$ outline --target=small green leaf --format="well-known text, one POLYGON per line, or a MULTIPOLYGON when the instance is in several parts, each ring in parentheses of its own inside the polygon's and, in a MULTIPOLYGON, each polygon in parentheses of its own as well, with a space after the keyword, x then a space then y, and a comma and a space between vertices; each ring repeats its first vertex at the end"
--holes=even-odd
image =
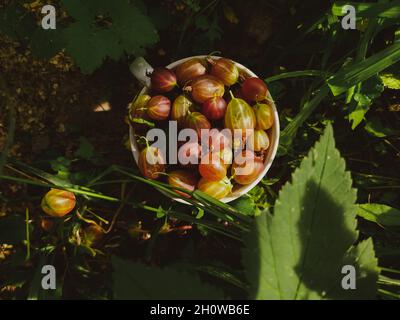
POLYGON ((160 299, 177 300, 184 300, 193 299, 198 300, 211 299, 223 299, 224 297, 220 290, 202 282, 196 274, 169 268, 159 268, 151 267, 141 264, 125 261, 115 256, 112 257, 113 275, 113 285, 114 299, 137 299, 156 300, 160 299))
POLYGON ((70 172, 69 167, 70 169, 71 162, 70 160, 64 157, 58 157, 57 159, 50 161, 50 164, 52 168, 56 173, 57 171, 57 176, 61 178, 61 179, 68 180, 70 175, 70 172))
POLYGON ((251 288, 251 297, 258 299, 374 299, 376 294, 376 283, 378 275, 377 264, 371 239, 354 246, 358 236, 356 229, 356 212, 355 208, 356 192, 351 186, 352 182, 349 172, 345 172, 345 163, 335 146, 332 127, 329 123, 324 134, 293 174, 291 183, 287 183, 282 189, 274 208, 273 217, 269 212, 257 218, 254 227, 246 236, 242 259, 251 288), (356 270, 356 290, 345 290, 340 286, 343 278, 342 269, 344 265, 352 265, 356 270))
POLYGON ((363 218, 369 221, 374 222, 386 226, 400 226, 400 210, 383 204, 369 203, 371 204, 359 204, 357 208, 357 214, 363 218))
POLYGON ((239 198, 235 200, 231 203, 231 206, 235 208, 238 211, 246 215, 251 216, 257 216, 259 213, 259 209, 257 208, 253 198, 248 195, 244 195, 239 198))
POLYGON ((150 127, 155 127, 155 124, 154 123, 144 119, 140 118, 131 118, 131 121, 138 124, 144 124, 149 126, 150 127))
POLYGON ((386 73, 388 74, 384 74, 380 75, 380 77, 385 87, 395 90, 400 90, 400 77, 391 73, 386 73))
POLYGON ((168 211, 164 210, 160 205, 157 210, 156 215, 157 218, 161 218, 165 216, 166 216, 167 212, 168 211))
POLYGON ((198 214, 197 212, 196 219, 201 219, 204 215, 205 211, 203 209, 199 208, 197 208, 198 214))
MULTIPOLYGON (((354 130, 365 118, 366 113, 369 111, 369 105, 365 104, 358 103, 353 111, 350 112, 349 116, 349 120, 352 124, 352 130, 354 130)), ((354 96, 356 100, 357 99, 356 96, 359 95, 358 94, 354 96)))
POLYGON ((372 117, 372 118, 367 120, 367 122, 365 126, 365 130, 370 134, 379 138, 381 138, 392 135, 396 134, 396 131, 388 127, 384 126, 380 120, 376 117, 372 117))
POLYGON ((352 129, 354 130, 365 118, 366 113, 368 112, 374 100, 380 96, 384 89, 383 83, 381 79, 377 76, 373 76, 365 81, 357 87, 357 91, 354 95, 354 100, 357 104, 352 110, 349 115, 349 119, 352 123, 352 129))
POLYGON ((201 7, 199 3, 201 1, 195 0, 183 0, 183 1, 188 7, 190 9, 194 12, 199 12, 201 9, 201 7))
POLYGON ((80 143, 79 147, 75 152, 75 156, 84 159, 89 160, 93 157, 95 152, 94 149, 93 145, 90 143, 88 139, 84 137, 80 137, 80 143))

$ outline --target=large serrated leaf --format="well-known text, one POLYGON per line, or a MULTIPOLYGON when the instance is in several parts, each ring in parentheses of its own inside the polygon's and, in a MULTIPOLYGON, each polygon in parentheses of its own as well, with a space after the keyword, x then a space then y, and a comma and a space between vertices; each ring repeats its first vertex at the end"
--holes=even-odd
POLYGON ((189 300, 194 299, 198 300, 211 299, 221 299, 224 297, 221 291, 209 285, 202 282, 196 274, 170 268, 157 268, 122 260, 114 256, 112 259, 113 270, 113 290, 115 299, 144 299, 148 300, 159 299, 163 299, 180 300, 185 299, 189 300))
POLYGON ((275 205, 273 217, 269 212, 257 218, 253 229, 245 239, 246 247, 243 251, 243 261, 248 279, 252 288, 252 297, 259 299, 311 299, 374 298, 376 291, 377 265, 371 241, 366 241, 355 247, 353 246, 358 236, 356 229, 356 210, 355 206, 356 192, 351 186, 352 181, 349 173, 345 171, 345 163, 335 146, 332 127, 328 125, 324 134, 293 174, 292 181, 284 186, 275 205), (358 281, 356 290, 344 290, 341 286, 343 266, 349 264, 355 267, 358 281))
POLYGON ((107 57, 117 60, 121 57, 124 52, 128 54, 143 54, 144 48, 154 45, 158 40, 158 35, 152 22, 144 11, 142 13, 142 5, 140 1, 131 2, 127 0, 116 0, 112 1, 104 0, 86 0, 82 6, 79 0, 68 1, 64 0, 62 4, 67 11, 76 21, 63 30, 63 36, 66 42, 66 47, 67 51, 84 73, 90 73, 100 66, 107 57), (112 21, 106 26, 99 26, 95 18, 96 17, 108 17, 112 21))

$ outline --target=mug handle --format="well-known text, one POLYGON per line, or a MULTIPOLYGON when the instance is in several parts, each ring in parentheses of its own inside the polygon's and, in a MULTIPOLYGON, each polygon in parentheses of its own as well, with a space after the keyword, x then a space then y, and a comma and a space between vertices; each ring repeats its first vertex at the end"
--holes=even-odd
POLYGON ((129 68, 131 72, 139 82, 143 84, 144 86, 149 87, 151 83, 150 78, 147 74, 152 73, 154 69, 153 68, 143 57, 137 57, 132 63, 129 68))

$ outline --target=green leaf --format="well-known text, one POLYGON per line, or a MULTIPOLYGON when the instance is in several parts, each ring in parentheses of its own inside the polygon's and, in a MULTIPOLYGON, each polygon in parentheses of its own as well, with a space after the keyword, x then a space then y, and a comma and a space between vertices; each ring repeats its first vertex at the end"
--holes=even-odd
POLYGON ((223 295, 220 290, 202 282, 196 274, 169 268, 155 268, 140 264, 122 260, 115 256, 112 257, 113 275, 113 285, 114 299, 145 299, 151 300, 158 299, 181 300, 196 299, 194 300, 215 299, 224 299, 223 295))
POLYGON ((143 53, 142 48, 155 44, 159 39, 157 32, 147 14, 140 11, 138 7, 130 4, 125 0, 118 0, 118 5, 111 3, 112 11, 110 15, 114 22, 111 29, 120 40, 123 47, 128 54, 138 54, 143 53))
POLYGON ((156 215, 157 218, 161 218, 167 215, 168 212, 165 210, 160 206, 159 206, 157 210, 156 215))
POLYGON ((57 171, 57 176, 64 180, 68 180, 70 175, 70 169, 71 161, 68 159, 64 157, 58 157, 57 159, 49 161, 52 168, 56 173, 57 171))
POLYGON ((64 35, 61 29, 49 30, 45 30, 39 27, 34 32, 30 40, 29 46, 34 54, 38 56, 43 58, 47 58, 47 59, 52 57, 62 50, 65 46, 64 35))
POLYGON ((24 163, 14 159, 10 159, 9 161, 14 165, 25 172, 38 177, 56 186, 64 188, 70 188, 74 186, 69 182, 69 181, 59 177, 60 176, 53 175, 46 172, 37 168, 30 166, 24 163))
POLYGON ((400 60, 400 43, 395 43, 390 46, 368 58, 359 62, 356 62, 344 67, 336 74, 328 80, 328 84, 334 96, 340 95, 353 86, 364 81, 380 72, 400 60))
POLYGON ((257 208, 253 198, 248 195, 244 195, 239 198, 233 201, 230 205, 236 209, 238 211, 246 215, 251 216, 255 216, 259 214, 259 209, 257 208))
POLYGON ((385 87, 395 90, 400 90, 400 76, 391 73, 388 73, 380 75, 380 77, 385 87))
POLYGON ((352 129, 354 130, 364 119, 366 114, 370 108, 373 103, 374 99, 378 98, 384 90, 383 81, 377 76, 373 76, 365 81, 361 84, 357 86, 357 93, 354 94, 354 101, 357 102, 355 108, 351 111, 349 115, 349 119, 352 123, 352 129))
POLYGON ((66 11, 67 11, 70 16, 77 20, 84 19, 92 18, 94 17, 94 13, 95 12, 91 11, 90 4, 91 6, 91 1, 71 0, 61 0, 61 4, 66 11))
POLYGON ((107 44, 102 41, 101 34, 102 32, 84 22, 75 22, 64 30, 64 36, 67 40, 66 48, 68 52, 80 68, 83 73, 92 73, 96 68, 100 67, 107 53, 106 48, 107 44))
POLYGON ((326 75, 325 72, 318 70, 300 70, 302 71, 298 71, 284 72, 277 75, 266 78, 264 81, 270 84, 271 83, 278 80, 291 78, 310 77, 322 77, 326 75))
POLYGON ((183 1, 188 7, 188 8, 194 12, 199 12, 201 9, 201 7, 198 0, 183 0, 183 1))
POLYGON ((387 137, 388 136, 394 135, 398 132, 390 128, 383 125, 379 118, 375 117, 371 117, 373 118, 367 120, 367 122, 365 126, 365 130, 370 134, 379 138, 387 137))
POLYGON ((84 137, 80 137, 80 143, 79 147, 75 152, 75 156, 79 157, 83 159, 89 160, 93 157, 95 153, 93 145, 90 143, 88 139, 84 137))
POLYGON ((112 2, 104 0, 86 0, 83 5, 79 0, 76 0, 62 2, 67 11, 76 21, 64 30, 64 37, 67 51, 84 73, 91 73, 97 68, 101 66, 102 62, 108 57, 116 60, 120 58, 124 52, 131 54, 142 54, 145 47, 155 44, 158 40, 158 35, 149 17, 141 9, 142 6, 138 0, 131 4, 128 0, 116 0, 112 2), (104 26, 98 24, 95 17, 109 18, 111 22, 104 26))
POLYGON ((265 299, 362 299, 375 297, 378 272, 371 240, 364 241, 357 246, 353 246, 359 236, 356 230, 356 210, 355 206, 356 192, 351 186, 352 182, 349 172, 345 172, 345 163, 335 146, 332 127, 328 124, 324 134, 293 174, 291 183, 287 183, 282 189, 274 208, 274 215, 267 213, 257 218, 252 231, 247 234, 243 254, 243 262, 250 285, 252 298, 265 299), (355 290, 344 290, 340 285, 344 276, 341 272, 343 266, 348 264, 355 266, 357 279, 355 290))
POLYGON ((357 214, 363 218, 369 221, 374 222, 386 226, 400 226, 400 210, 383 204, 370 203, 368 204, 359 204, 357 208, 357 214))
POLYGON ((359 94, 354 95, 354 100, 358 102, 355 107, 350 113, 349 116, 349 120, 352 124, 352 129, 354 130, 365 118, 366 113, 369 111, 370 103, 362 103, 362 101, 366 101, 363 99, 367 99, 366 97, 359 94))
POLYGON ((205 212, 202 208, 196 208, 197 210, 196 219, 200 219, 204 216, 205 212))
POLYGON ((375 75, 365 81, 361 84, 359 92, 363 93, 365 95, 370 99, 372 100, 377 98, 381 96, 381 95, 384 90, 384 85, 382 80, 379 76, 375 75))
POLYGON ((36 27, 35 19, 33 15, 25 10, 20 4, 15 2, 15 3, 9 5, 3 9, 0 9, 0 31, 8 35, 15 38, 20 41, 25 43, 31 36, 33 31, 36 27))

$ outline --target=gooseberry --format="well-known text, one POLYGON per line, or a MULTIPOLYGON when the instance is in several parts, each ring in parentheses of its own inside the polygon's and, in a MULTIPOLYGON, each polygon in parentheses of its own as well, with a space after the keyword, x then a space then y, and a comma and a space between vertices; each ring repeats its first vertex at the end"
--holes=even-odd
POLYGON ((168 119, 170 111, 171 105, 170 100, 166 97, 161 95, 157 95, 150 99, 150 100, 147 105, 147 114, 151 119, 156 120, 164 120, 168 119))
POLYGON ((165 161, 163 156, 161 150, 155 147, 145 147, 140 153, 138 161, 138 166, 140 171, 144 177, 151 179, 157 179, 161 173, 165 172, 165 161))
POLYGON ((41 206, 44 212, 51 216, 56 217, 62 217, 71 212, 74 208, 76 204, 76 200, 75 195, 71 192, 63 190, 56 189, 52 189, 42 198, 41 206))
POLYGON ((216 199, 221 199, 229 195, 232 190, 232 184, 230 180, 226 177, 224 177, 224 178, 218 181, 211 181, 204 178, 200 179, 199 183, 198 184, 198 189, 203 192, 216 199))
POLYGON ((173 71, 170 70, 166 68, 159 68, 154 70, 150 76, 151 80, 151 87, 154 92, 159 93, 166 93, 174 89, 174 88, 177 84, 177 79, 173 71))
POLYGON ((242 84, 241 88, 242 94, 244 97, 248 102, 259 101, 266 99, 267 95, 267 87, 264 81, 256 77, 250 77, 245 80, 242 84))

